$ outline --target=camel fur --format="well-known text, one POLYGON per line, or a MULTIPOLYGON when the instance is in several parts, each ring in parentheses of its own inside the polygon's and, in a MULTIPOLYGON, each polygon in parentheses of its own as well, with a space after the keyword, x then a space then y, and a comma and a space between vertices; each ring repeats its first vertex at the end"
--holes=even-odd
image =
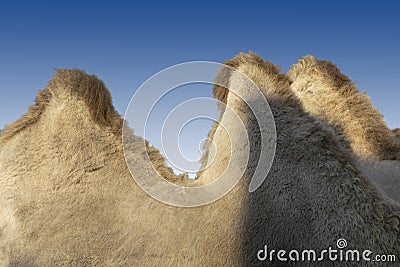
POLYGON ((300 99, 306 111, 315 116, 325 121, 336 129, 339 134, 343 134, 350 143, 351 148, 357 156, 363 159, 374 160, 394 160, 400 158, 400 143, 388 127, 381 114, 376 110, 368 96, 364 93, 360 94, 354 83, 338 69, 335 65, 330 62, 322 60, 318 60, 312 56, 306 56, 293 65, 287 73, 291 83, 291 88, 300 99))
MULTIPOLYGON (((277 67, 254 54, 240 54, 227 63, 253 80, 267 98, 274 116, 278 137, 275 160, 268 177, 259 189, 252 193, 247 190, 259 151, 260 137, 257 124, 245 103, 228 91, 224 100, 239 116, 248 130, 251 161, 243 177, 232 191, 214 203, 196 208, 182 208, 165 205, 152 198, 142 191, 132 178, 125 163, 122 147, 121 118, 113 109, 110 101, 105 101, 108 92, 101 81, 78 70, 58 70, 37 103, 38 107, 8 128, 0 140, 0 239, 0 266, 249 266, 262 266, 267 263, 257 260, 257 252, 267 244, 274 249, 324 249, 335 244, 337 238, 347 238, 350 248, 367 248, 376 253, 400 255, 400 207, 382 194, 378 187, 356 169, 351 158, 339 144, 335 133, 327 126, 306 113, 297 97, 290 89, 290 82, 277 67), (92 86, 98 96, 92 103, 90 94, 81 94, 92 86)), ((198 184, 212 183, 221 166, 226 166, 229 151, 217 149, 215 159, 199 177, 198 184)), ((229 79, 228 85, 248 93, 252 88, 238 76, 222 68, 218 79, 229 79)), ((217 147, 228 148, 222 127, 214 126, 212 137, 217 147)), ((127 157, 141 166, 147 155, 133 153, 127 157)), ((131 133, 131 147, 139 146, 146 141, 131 133)), ((221 109, 221 120, 231 121, 229 117, 224 117, 225 112, 221 109)), ((283 266, 282 262, 273 261, 270 265, 283 266)), ((355 262, 347 262, 343 265, 356 266, 355 262)), ((249 104, 258 100, 250 98, 249 104)))

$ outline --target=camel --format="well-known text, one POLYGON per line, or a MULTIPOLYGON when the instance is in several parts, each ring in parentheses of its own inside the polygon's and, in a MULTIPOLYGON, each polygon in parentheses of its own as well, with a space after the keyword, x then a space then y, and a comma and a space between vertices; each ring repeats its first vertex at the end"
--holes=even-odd
MULTIPOLYGON (((98 78, 77 70, 58 70, 44 91, 38 94, 35 105, 17 122, 7 127, 0 140, 0 264, 4 266, 116 266, 233 266, 266 265, 256 255, 266 246, 275 249, 325 249, 335 246, 337 238, 346 238, 350 248, 368 249, 374 252, 400 256, 400 206, 384 196, 378 188, 354 166, 352 159, 340 145, 332 129, 305 112, 298 98, 290 89, 290 82, 278 67, 254 54, 240 54, 225 64, 248 76, 267 98, 273 113, 278 135, 275 160, 267 178, 256 191, 249 193, 248 187, 259 153, 260 133, 256 131, 258 126, 245 104, 234 94, 222 87, 215 86, 214 94, 239 114, 243 124, 249 129, 250 163, 236 187, 222 198, 211 204, 194 208, 182 208, 166 205, 145 194, 133 180, 124 161, 121 133, 122 120, 112 106, 108 91, 98 78)), ((217 148, 227 147, 223 129, 216 124, 210 135, 217 147, 215 160, 199 176, 197 183, 204 184, 211 182, 221 166, 225 166, 229 151, 217 148)), ((228 88, 236 88, 248 93, 255 89, 235 72, 222 68, 219 79, 227 79, 228 88)), ((146 141, 132 134, 132 147, 146 141)), ((144 154, 130 155, 139 165, 143 162, 144 154)), ((283 266, 282 262, 275 260, 266 264, 283 266)), ((357 262, 342 262, 348 266, 359 266, 357 262)), ((221 108, 221 120, 229 120, 221 108)), ((316 263, 302 262, 302 266, 316 263)))
POLYGON ((329 61, 319 60, 312 56, 306 56, 301 59, 291 67, 287 74, 291 82, 291 88, 301 100, 306 111, 315 116, 325 121, 336 129, 339 134, 343 134, 350 143, 350 147, 358 157, 368 160, 391 160, 400 158, 400 143, 388 127, 382 116, 375 108, 370 99, 365 93, 360 94, 355 85, 348 77, 341 73, 339 69, 329 61))

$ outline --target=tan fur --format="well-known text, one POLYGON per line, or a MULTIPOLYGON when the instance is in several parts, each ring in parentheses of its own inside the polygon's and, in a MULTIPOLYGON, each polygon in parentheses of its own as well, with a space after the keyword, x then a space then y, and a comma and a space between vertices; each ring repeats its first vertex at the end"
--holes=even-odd
MULTIPOLYGON (((229 92, 228 87, 230 86, 229 82, 229 78, 232 72, 232 68, 236 68, 245 61, 248 60, 252 61, 255 64, 263 64, 263 59, 259 56, 251 52, 250 53, 248 53, 252 56, 246 59, 246 54, 242 53, 239 54, 235 57, 229 60, 226 60, 223 64, 230 67, 226 68, 221 68, 215 80, 215 84, 213 88, 213 97, 225 104, 227 104, 227 99, 229 92), (227 86, 221 86, 225 84, 227 86)), ((207 159, 211 158, 210 157, 209 152, 210 147, 210 143, 214 136, 216 130, 219 124, 215 122, 212 128, 207 137, 208 138, 203 146, 203 153, 200 160, 201 164, 201 168, 199 169, 204 169, 208 163, 207 159)), ((217 105, 221 111, 219 121, 221 121, 224 110, 222 105, 217 105)), ((202 172, 201 170, 198 175, 201 176, 202 172)))
MULTIPOLYGON (((249 53, 250 57, 249 58, 246 54, 242 53, 231 59, 224 62, 223 64, 231 67, 235 69, 239 66, 245 62, 249 61, 249 63, 256 64, 263 65, 264 61, 261 57, 251 52, 249 53)), ((225 103, 227 103, 227 99, 229 92, 229 90, 225 87, 219 85, 215 85, 213 89, 213 97, 225 103)), ((215 79, 220 83, 218 84, 224 84, 225 80, 229 88, 229 78, 231 74, 231 69, 229 68, 222 68, 218 75, 219 76, 215 79)))
POLYGON ((175 184, 180 185, 184 185, 188 183, 188 179, 189 179, 187 174, 184 174, 176 175, 171 168, 167 166, 166 160, 161 154, 157 148, 153 146, 150 146, 148 142, 146 141, 147 152, 150 159, 154 167, 160 175, 166 179, 167 180, 175 184))
MULTIPOLYGON (((93 75, 88 75, 83 71, 77 69, 73 70, 57 69, 55 74, 44 90, 39 91, 35 101, 35 105, 29 107, 28 112, 23 115, 19 120, 6 126, 3 133, 0 137, 0 144, 6 142, 15 135, 37 122, 53 98, 64 97, 63 95, 69 95, 83 101, 86 105, 94 122, 100 126, 110 128, 111 132, 117 136, 121 136, 122 123, 123 123, 121 116, 114 110, 110 93, 102 81, 93 75)), ((146 142, 149 156, 158 172, 169 181, 177 183, 181 183, 188 176, 182 175, 179 177, 174 174, 172 169, 167 166, 165 160, 161 155, 158 150, 146 142)))
MULTIPOLYGON (((243 178, 231 192, 212 204, 196 208, 178 208, 163 204, 145 194, 136 184, 127 169, 123 155, 121 137, 114 124, 121 124, 116 119, 107 127, 93 120, 93 111, 88 102, 67 90, 60 88, 56 97, 51 97, 35 122, 9 136, 0 149, 0 257, 0 265, 45 266, 247 266, 271 265, 257 260, 256 253, 267 244, 274 249, 324 249, 335 244, 337 238, 347 238, 350 247, 367 248, 377 253, 400 255, 399 234, 400 207, 381 195, 380 191, 355 169, 348 155, 342 150, 330 129, 305 113, 295 95, 289 88, 289 81, 270 62, 262 62, 258 56, 241 54, 237 58, 238 63, 235 67, 253 80, 269 100, 277 127, 278 141, 275 161, 270 173, 260 188, 252 194, 248 193, 248 184, 255 167, 260 142, 256 123, 248 108, 234 95, 228 93, 225 102, 232 105, 248 130, 251 161, 243 178)), ((218 150, 217 158, 199 179, 200 184, 214 180, 210 173, 218 170, 218 166, 224 166, 228 151, 218 150)), ((251 90, 239 77, 228 74, 229 84, 241 90, 251 90)), ((218 145, 226 146, 223 131, 217 126, 214 131, 214 140, 218 145)), ((132 153, 127 157, 141 167, 146 155, 132 153)), ((130 133, 130 145, 134 147, 146 141, 130 133)), ((64 81, 66 85, 76 84, 73 75, 64 81)), ((227 118, 221 110, 222 121, 227 118)))
MULTIPOLYGON (((253 68, 261 68, 268 73, 260 79, 268 79, 268 81, 271 85, 280 89, 285 86, 288 86, 288 81, 280 72, 280 67, 264 61, 260 56, 252 52, 247 53, 249 54, 241 53, 233 58, 225 61, 223 64, 229 67, 227 68, 222 67, 215 80, 216 84, 213 89, 213 96, 226 105, 229 92, 230 91, 226 88, 230 86, 230 77, 232 73, 232 68, 237 69, 243 65, 253 65, 253 68), (226 83, 226 86, 220 86, 226 83)), ((214 140, 214 135, 219 124, 215 123, 208 135, 208 140, 204 143, 203 152, 201 159, 201 170, 208 164, 207 160, 209 157, 210 140, 214 140)), ((294 102, 294 106, 298 104, 298 99, 294 96, 289 95, 292 93, 282 90, 279 91, 284 94, 283 99, 287 99, 294 102)), ((224 113, 223 106, 219 105, 221 113, 219 120, 220 122, 224 113)), ((221 167, 222 171, 224 169, 222 165, 221 167)), ((200 172, 201 177, 202 172, 200 172)))
POLYGON ((397 136, 395 137, 399 138, 400 141, 400 128, 397 128, 393 130, 393 133, 397 136))
POLYGON ((60 90, 61 87, 64 93, 66 92, 75 95, 86 103, 89 108, 93 120, 101 126, 114 126, 113 131, 117 132, 121 130, 122 126, 122 120, 117 116, 111 101, 111 96, 109 92, 105 87, 102 81, 92 74, 92 76, 86 75, 83 71, 79 70, 70 71, 59 68, 53 78, 44 90, 39 92, 35 100, 36 104, 30 107, 27 113, 22 116, 19 120, 9 125, 4 129, 4 133, 1 137, 1 141, 5 141, 24 129, 37 122, 49 103, 53 97, 56 97, 60 90))
POLYGON ((342 74, 338 68, 328 61, 318 60, 311 56, 306 56, 293 65, 287 74, 291 82, 291 88, 301 100, 305 109, 312 114, 324 120, 335 128, 339 133, 343 133, 350 142, 351 149, 361 158, 376 160, 395 159, 399 156, 400 148, 400 144, 388 127, 383 119, 383 117, 374 107, 366 93, 360 94, 355 85, 349 78, 342 74))

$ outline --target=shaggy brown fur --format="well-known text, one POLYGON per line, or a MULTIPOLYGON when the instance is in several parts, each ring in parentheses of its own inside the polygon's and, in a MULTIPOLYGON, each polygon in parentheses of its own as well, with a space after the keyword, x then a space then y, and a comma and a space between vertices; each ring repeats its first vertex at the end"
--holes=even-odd
POLYGON ((400 128, 397 128, 393 130, 393 132, 396 136, 396 137, 400 138, 400 128))
MULTIPOLYGON (((230 84, 229 83, 229 78, 231 74, 232 70, 231 68, 222 68, 215 81, 219 84, 225 84, 226 82, 227 87, 222 86, 218 85, 214 86, 213 91, 213 97, 221 101, 226 104, 229 91, 227 88, 230 84)), ((231 67, 235 69, 246 60, 245 55, 246 54, 239 54, 239 55, 231 59, 224 62, 223 64, 231 67)), ((252 61, 253 64, 258 64, 263 65, 264 61, 261 57, 251 52, 250 51, 251 58, 246 59, 252 61)))
POLYGON ((364 173, 374 182, 380 187, 387 196, 396 201, 400 204, 400 165, 398 161, 392 161, 386 160, 384 161, 374 162, 362 160, 357 160, 357 167, 364 173))
MULTIPOLYGON (((260 188, 251 194, 247 191, 251 174, 254 170, 260 142, 256 124, 247 107, 233 94, 228 94, 225 101, 238 112, 250 135, 251 161, 243 178, 231 192, 212 204, 196 208, 177 208, 162 204, 145 194, 134 182, 125 164, 120 136, 113 131, 115 125, 106 127, 94 122, 90 108, 85 101, 61 89, 56 97, 52 97, 36 122, 7 139, 0 151, 0 265, 53 266, 235 266, 271 265, 268 262, 258 262, 256 254, 266 244, 272 249, 324 249, 335 246, 337 238, 347 238, 350 248, 367 248, 377 253, 400 255, 399 232, 400 207, 381 195, 380 191, 354 168, 350 159, 341 149, 334 134, 326 127, 304 112, 299 101, 289 88, 289 81, 269 62, 261 62, 253 55, 240 54, 237 58, 239 62, 236 68, 250 77, 268 98, 275 118, 278 140, 275 161, 270 173, 260 188)), ((245 91, 253 90, 236 75, 227 76, 230 85, 245 91)), ((225 163, 224 150, 218 150, 218 159, 209 166, 210 171, 225 163)), ((145 157, 134 153, 127 158, 142 167, 145 157)), ((213 137, 219 146, 226 141, 218 126, 213 137)), ((140 145, 144 140, 133 135, 131 146, 140 145)), ((206 182, 212 179, 206 169, 199 182, 206 182)), ((359 263, 345 262, 350 267, 359 263)))
POLYGON ((184 185, 188 183, 187 179, 189 179, 187 174, 184 174, 176 175, 171 168, 167 166, 166 160, 161 154, 157 148, 148 144, 148 141, 146 141, 147 152, 150 159, 154 167, 160 175, 166 179, 167 180, 174 183, 175 184, 184 185))
POLYGON ((318 60, 311 56, 306 56, 293 65, 287 74, 291 82, 291 87, 296 94, 301 100, 305 109, 312 114, 324 120, 335 128, 339 133, 343 133, 350 142, 350 145, 355 154, 364 159, 383 160, 387 159, 391 160, 399 158, 400 144, 388 127, 383 119, 382 115, 375 109, 369 98, 365 93, 360 94, 355 86, 348 77, 342 74, 338 68, 328 61, 318 60))
POLYGON ((39 120, 41 115, 53 97, 57 97, 60 92, 72 94, 85 101, 85 102, 89 108, 93 120, 101 126, 114 126, 113 131, 116 133, 120 132, 122 128, 122 122, 121 117, 117 116, 111 101, 111 95, 104 85, 103 82, 93 75, 92 76, 86 75, 82 70, 75 70, 71 71, 63 69, 57 69, 56 73, 45 89, 43 91, 39 91, 35 100, 36 104, 29 107, 29 111, 25 114, 17 121, 9 125, 4 129, 4 133, 1 137, 1 141, 5 141, 26 128, 35 123, 39 120))

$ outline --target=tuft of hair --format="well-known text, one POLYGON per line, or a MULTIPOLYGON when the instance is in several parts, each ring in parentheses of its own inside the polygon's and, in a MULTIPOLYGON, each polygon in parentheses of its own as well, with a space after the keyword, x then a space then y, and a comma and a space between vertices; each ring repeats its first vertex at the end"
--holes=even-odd
POLYGON ((165 157, 161 154, 157 148, 149 145, 148 141, 146 141, 146 145, 148 156, 157 172, 168 181, 174 184, 179 185, 187 185, 189 179, 187 174, 181 174, 179 175, 175 174, 173 170, 167 165, 165 157))
POLYGON ((359 93, 354 83, 345 75, 341 73, 337 66, 328 61, 322 60, 317 60, 314 56, 308 55, 301 59, 295 64, 291 66, 290 70, 286 73, 292 83, 301 75, 307 72, 310 74, 314 74, 315 76, 319 76, 331 85, 332 87, 337 88, 337 92, 341 93, 342 95, 347 96, 353 95, 359 93))
POLYGON ((229 95, 229 80, 233 71, 237 71, 242 72, 245 76, 250 76, 257 79, 256 83, 262 83, 267 85, 262 87, 265 91, 267 87, 269 92, 262 92, 267 96, 271 97, 278 96, 283 96, 289 99, 289 103, 294 101, 297 105, 299 102, 294 93, 287 89, 288 85, 290 85, 290 81, 286 75, 282 74, 280 66, 274 64, 268 61, 264 61, 262 57, 252 52, 246 53, 240 53, 231 59, 225 61, 219 71, 215 80, 216 84, 213 89, 213 96, 219 100, 226 104, 228 93, 229 95))
POLYGON ((110 93, 102 81, 95 76, 86 74, 83 70, 75 69, 70 70, 64 69, 56 69, 56 72, 44 90, 39 91, 35 99, 35 104, 29 107, 28 111, 19 119, 13 123, 9 124, 3 131, 0 141, 6 141, 25 129, 34 124, 39 120, 42 114, 52 99, 61 95, 69 94, 83 100, 89 108, 92 119, 101 126, 111 127, 114 134, 121 135, 122 123, 122 118, 115 110, 112 104, 112 99, 110 93))
POLYGON ((215 80, 215 84, 213 90, 213 97, 217 99, 226 104, 227 102, 227 97, 229 93, 229 79, 233 70, 236 70, 241 64, 250 63, 258 65, 264 64, 264 60, 258 55, 250 51, 248 54, 240 53, 231 59, 224 61, 219 71, 215 80))
POLYGON ((286 74, 290 80, 292 89, 300 99, 305 109, 313 115, 318 117, 326 122, 337 130, 338 134, 344 134, 349 141, 352 149, 358 156, 365 159, 381 160, 390 159, 388 160, 396 159, 396 155, 400 148, 400 144, 386 124, 382 115, 376 110, 368 96, 364 93, 360 93, 353 82, 346 76, 340 72, 337 66, 328 61, 322 60, 318 60, 312 56, 305 56, 292 66, 286 74))

